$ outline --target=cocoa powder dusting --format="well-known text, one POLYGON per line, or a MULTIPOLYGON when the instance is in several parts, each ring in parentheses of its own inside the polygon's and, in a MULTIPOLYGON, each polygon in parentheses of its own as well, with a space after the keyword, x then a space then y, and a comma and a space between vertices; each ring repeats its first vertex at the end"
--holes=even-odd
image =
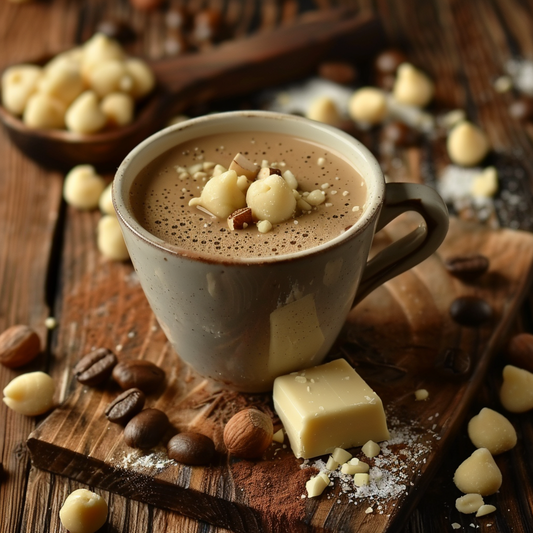
POLYGON ((305 484, 310 478, 318 473, 318 469, 312 467, 301 469, 300 464, 291 453, 277 458, 258 461, 235 461, 230 466, 237 496, 241 494, 246 495, 246 504, 260 513, 263 527, 266 532, 288 532, 294 533, 308 529, 304 522, 307 498, 302 498, 302 494, 306 494, 305 484))

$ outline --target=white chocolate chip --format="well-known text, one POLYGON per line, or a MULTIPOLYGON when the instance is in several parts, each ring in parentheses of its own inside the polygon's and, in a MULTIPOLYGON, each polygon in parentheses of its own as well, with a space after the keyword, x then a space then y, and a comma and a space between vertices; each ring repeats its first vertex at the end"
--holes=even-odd
POLYGON ((306 486, 307 494, 309 498, 314 497, 321 495, 330 482, 328 476, 324 473, 319 473, 317 476, 313 477, 306 482, 306 486))
POLYGON ((502 475, 491 454, 486 448, 479 448, 457 468, 453 480, 458 489, 466 494, 471 493, 476 493, 485 496, 495 493, 500 488, 502 481, 502 475))
POLYGON ((337 462, 342 465, 348 461, 352 458, 352 454, 341 448, 336 447, 338 448, 335 448, 332 454, 333 459, 337 462))
POLYGON ((132 91, 133 85, 133 80, 126 68, 124 61, 115 59, 103 62, 95 66, 92 70, 89 76, 89 84, 91 89, 101 98, 111 93, 119 91, 127 92, 132 91))
POLYGON ((456 499, 455 508, 460 512, 464 514, 469 514, 477 512, 484 503, 483 499, 481 495, 476 493, 470 493, 456 499))
POLYGON ((106 186, 105 180, 97 174, 94 168, 90 165, 78 165, 69 171, 65 179, 63 193, 66 202, 70 205, 78 209, 85 210, 95 209, 99 204, 100 198, 106 186))
POLYGON ((296 206, 296 200, 293 195, 292 190, 284 179, 275 173, 266 178, 253 182, 248 189, 246 196, 246 203, 252 210, 255 219, 263 220, 267 220, 272 224, 280 223, 290 218, 294 213, 296 206))
POLYGON ((67 129, 73 132, 85 134, 97 132, 103 128, 107 122, 107 118, 103 111, 101 110, 97 96, 93 91, 85 91, 75 100, 67 110, 65 117, 65 122, 67 129))
POLYGON ((97 245, 100 252, 106 259, 117 261, 123 261, 128 260, 129 256, 120 227, 117 217, 113 215, 104 215, 99 221, 97 229, 97 245))
POLYGON ((421 401, 426 400, 429 396, 429 394, 427 390, 425 389, 419 389, 415 391, 415 400, 417 401, 421 401))
POLYGON ((39 82, 39 92, 53 97, 63 102, 65 106, 69 105, 84 91, 84 83, 78 65, 72 61, 62 61, 56 63, 48 68, 46 70, 39 82))
POLYGON ((317 189, 315 190, 310 192, 305 198, 306 202, 312 206, 317 206, 325 202, 326 197, 326 193, 321 190, 317 189))
POLYGON ((40 67, 22 64, 10 67, 6 69, 2 76, 2 104, 8 111, 16 115, 22 115, 28 100, 35 91, 42 72, 40 67))
POLYGON ((96 33, 82 46, 81 71, 85 80, 89 81, 90 75, 93 69, 105 62, 111 60, 123 60, 125 56, 124 52, 120 44, 114 40, 101 33, 96 33))
POLYGON ((134 101, 130 95, 119 92, 113 92, 106 95, 101 102, 101 109, 107 118, 107 122, 112 126, 124 126, 131 123, 133 121, 134 113, 134 101))
POLYGON ((490 198, 494 196, 498 189, 498 174, 496 168, 492 166, 485 169, 477 176, 473 180, 470 191, 473 197, 482 198, 490 198))
POLYGON ((467 121, 463 121, 453 127, 448 136, 447 143, 447 151, 452 162, 458 165, 465 166, 474 166, 480 163, 485 157, 489 151, 490 147, 488 139, 485 133, 478 127, 467 121))
POLYGON ((273 441, 279 443, 283 443, 284 441, 284 434, 283 427, 273 434, 273 441))
POLYGON ((499 413, 488 408, 483 408, 478 415, 474 416, 469 422, 468 427, 468 434, 472 442, 476 448, 487 448, 493 456, 512 449, 517 444, 517 435, 513 426, 508 419, 499 413))
POLYGON ((368 473, 358 473, 354 474, 354 484, 359 487, 366 486, 370 485, 370 478, 368 473))
POLYGON ((320 122, 335 126, 339 123, 341 119, 339 111, 334 101, 330 98, 326 96, 320 96, 313 100, 307 112, 307 118, 320 122))
POLYGON ((135 58, 130 58, 125 60, 126 71, 133 80, 133 85, 131 91, 131 95, 135 100, 139 100, 151 92, 155 86, 155 77, 149 66, 142 60, 135 58))
POLYGON ((368 441, 368 442, 363 445, 362 450, 366 457, 371 458, 377 456, 380 452, 381 450, 379 444, 371 440, 368 441))
POLYGON ((28 416, 36 416, 47 412, 52 408, 55 389, 54 381, 49 375, 42 372, 31 372, 19 376, 15 378, 4 388, 3 392, 4 396, 3 401, 8 407, 21 414, 28 416))
POLYGON ((260 233, 267 233, 272 230, 272 224, 267 220, 262 220, 257 223, 257 228, 260 233))
POLYGON ((108 513, 108 506, 105 500, 101 496, 86 489, 79 489, 72 492, 66 499, 59 512, 61 524, 71 533, 94 533, 100 529, 106 522, 108 513))
POLYGON ((418 107, 424 107, 432 100, 434 93, 434 84, 425 73, 416 68, 412 65, 408 63, 402 63, 397 70, 397 74, 392 93, 395 100, 400 103, 418 107))
POLYGON ((518 413, 522 413, 533 409, 533 373, 528 371, 511 365, 506 365, 503 370, 503 382, 500 391, 500 400, 505 409, 511 412, 518 413))
POLYGON ((349 101, 349 113, 351 118, 357 122, 369 124, 378 124, 384 120, 388 111, 387 101, 385 93, 379 89, 371 87, 364 87, 354 92, 349 101))
POLYGON ((64 127, 65 123, 65 105, 59 100, 49 95, 36 93, 29 98, 26 105, 23 116, 23 121, 29 128, 52 129, 59 129, 64 127))
POLYGON ((299 185, 297 180, 293 173, 289 170, 287 170, 282 173, 282 176, 285 180, 291 189, 296 190, 297 190, 299 185))

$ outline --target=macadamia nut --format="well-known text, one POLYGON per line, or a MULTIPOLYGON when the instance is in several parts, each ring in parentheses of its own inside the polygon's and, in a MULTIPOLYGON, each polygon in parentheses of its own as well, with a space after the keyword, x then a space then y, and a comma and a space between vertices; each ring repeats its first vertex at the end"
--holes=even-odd
POLYGON ((143 60, 135 58, 130 58, 125 61, 125 65, 127 73, 133 79, 133 83, 130 93, 135 100, 138 100, 142 98, 152 91, 155 86, 155 78, 153 73, 147 64, 143 60))
POLYGON ((338 108, 334 101, 330 98, 326 96, 322 96, 313 100, 307 112, 307 118, 334 126, 340 123, 341 117, 338 108))
POLYGON ((16 115, 22 115, 26 106, 28 100, 35 91, 42 72, 40 67, 22 64, 11 67, 5 70, 2 76, 2 104, 8 111, 16 115))
POLYGON ((385 93, 379 89, 371 87, 364 87, 354 92, 348 103, 350 117, 357 122, 374 125, 383 121, 387 114, 388 109, 386 97, 385 93))
POLYGON ((120 44, 116 41, 101 33, 97 33, 83 45, 83 54, 81 60, 81 71, 84 78, 89 82, 92 71, 104 62, 112 60, 125 60, 125 54, 120 44))
POLYGON ((79 489, 74 491, 68 496, 59 512, 61 524, 71 533, 94 533, 100 529, 106 522, 108 513, 108 507, 107 503, 101 496, 86 489, 79 489))
POLYGON ((511 412, 518 413, 522 413, 533 409, 533 373, 515 366, 508 365, 503 368, 503 382, 500 391, 500 400, 505 409, 511 412))
POLYGON ((291 189, 283 177, 277 174, 273 174, 258 181, 254 181, 250 186, 246 195, 246 203, 252 210, 253 215, 255 219, 263 220, 267 220, 272 224, 280 223, 290 218, 293 214, 296 208, 296 200, 291 189))
POLYGON ((109 60, 95 66, 92 70, 89 77, 89 84, 92 90, 101 98, 111 93, 119 91, 127 92, 133 90, 133 79, 128 73, 124 62, 120 60, 109 60))
POLYGON ((221 174, 210 179, 205 185, 199 198, 194 198, 189 201, 189 206, 201 206, 217 217, 222 218, 226 218, 238 209, 246 206, 246 197, 244 193, 238 186, 238 178, 237 173, 233 170, 229 170, 221 174))
POLYGON ((8 407, 21 414, 28 416, 36 416, 47 412, 52 408, 55 389, 54 381, 49 375, 39 371, 30 373, 23 374, 13 379, 3 390, 4 396, 3 401, 8 407))
POLYGON ((101 109, 107 118, 108 124, 115 126, 123 126, 132 122, 134 115, 134 102, 131 96, 127 94, 118 92, 114 92, 106 95, 102 100, 101 105, 101 109))
POLYGON ((484 501, 481 495, 474 493, 466 494, 461 497, 456 499, 456 509, 460 512, 464 514, 469 514, 477 512, 484 503, 484 501))
POLYGON ((64 127, 65 105, 59 100, 51 96, 44 94, 36 93, 29 98, 24 111, 23 117, 23 121, 29 128, 52 129, 59 129, 64 127))
POLYGON ((103 191, 100 196, 99 200, 98 205, 100 209, 103 214, 112 215, 116 215, 112 200, 112 183, 110 183, 103 191))
POLYGON ((86 210, 94 209, 98 207, 100 198, 106 186, 104 179, 96 173, 95 169, 90 165, 78 165, 69 171, 65 179, 63 193, 66 202, 77 209, 86 210))
POLYGON ((74 62, 65 60, 54 64, 55 65, 46 70, 39 83, 38 90, 40 93, 49 95, 63 102, 67 106, 71 104, 83 91, 85 87, 78 65, 74 62))
POLYGON ((408 63, 403 63, 398 68, 393 90, 393 96, 396 101, 403 104, 419 107, 424 107, 432 100, 434 93, 434 84, 426 74, 408 63))
POLYGON ((507 418, 493 410, 488 408, 483 408, 478 415, 474 416, 470 421, 468 425, 468 434, 473 444, 478 448, 487 448, 493 456, 512 449, 517 444, 517 435, 514 428, 507 418))
POLYGON ((468 121, 463 121, 453 127, 448 136, 447 143, 447 148, 448 154, 452 162, 458 165, 465 166, 474 166, 480 163, 488 153, 490 148, 489 142, 485 133, 478 127, 468 121))
POLYGON ((500 487, 502 483, 502 475, 489 450, 485 448, 479 448, 457 468, 453 479, 455 484, 459 490, 466 494, 473 493, 479 494, 485 496, 495 493, 500 487))
POLYGON ((107 121, 107 117, 100 108, 99 102, 96 94, 92 91, 85 91, 74 101, 68 109, 65 116, 65 122, 68 130, 77 133, 88 134, 97 132, 103 128, 107 121))
POLYGON ((97 245, 99 250, 105 258, 115 261, 124 261, 129 258, 129 254, 125 244, 121 229, 117 217, 114 215, 105 215, 99 220, 97 231, 97 245))

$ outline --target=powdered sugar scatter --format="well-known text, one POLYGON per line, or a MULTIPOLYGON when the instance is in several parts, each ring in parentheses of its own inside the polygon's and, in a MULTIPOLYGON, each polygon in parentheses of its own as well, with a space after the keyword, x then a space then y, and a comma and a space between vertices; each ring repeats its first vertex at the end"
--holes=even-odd
POLYGON ((176 463, 168 457, 166 449, 163 449, 157 450, 150 453, 145 453, 139 450, 135 450, 124 456, 117 466, 130 470, 145 473, 147 469, 151 471, 155 470, 156 472, 176 463))
POLYGON ((391 438, 387 441, 380 443, 381 453, 372 459, 367 458, 361 453, 359 459, 371 465, 369 472, 370 481, 369 485, 359 487, 355 485, 352 475, 344 474, 339 469, 331 471, 326 468, 326 462, 321 459, 304 461, 300 468, 316 467, 320 472, 326 473, 330 479, 330 490, 325 492, 327 499, 336 498, 343 494, 348 500, 356 505, 360 503, 373 505, 373 511, 382 514, 387 510, 382 503, 397 499, 408 492, 413 483, 413 476, 420 475, 420 471, 432 449, 431 438, 437 440, 441 439, 437 434, 429 432, 430 439, 427 438, 428 431, 417 431, 415 421, 408 426, 394 418, 389 417, 389 426, 391 438), (336 486, 340 487, 338 491, 331 489, 336 486), (425 434, 426 438, 421 437, 425 434))

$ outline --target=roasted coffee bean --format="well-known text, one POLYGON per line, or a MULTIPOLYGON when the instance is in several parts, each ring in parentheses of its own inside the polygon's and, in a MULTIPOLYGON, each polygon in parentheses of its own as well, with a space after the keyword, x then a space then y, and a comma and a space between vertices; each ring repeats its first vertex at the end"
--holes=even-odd
POLYGON ((463 296, 465 297, 460 297, 453 301, 450 307, 450 315, 460 325, 468 327, 475 327, 480 326, 490 320, 492 316, 492 308, 486 301, 478 297, 472 296, 463 296))
POLYGON ((437 355, 435 362, 435 366, 444 374, 453 377, 463 377, 469 374, 471 366, 471 357, 466 351, 458 347, 452 347, 444 350, 437 355))
POLYGON ((505 352, 507 361, 510 364, 533 373, 533 335, 529 333, 521 333, 512 337, 505 352))
POLYGON ((354 66, 349 63, 341 61, 329 61, 319 64, 318 71, 319 76, 332 82, 344 85, 350 85, 357 79, 357 72, 354 66))
POLYGON ((113 378, 123 390, 134 388, 138 388, 146 393, 152 392, 159 388, 163 383, 165 378, 165 372, 159 367, 149 361, 143 360, 128 360, 120 363, 114 368, 112 374, 113 378))
POLYGON ((209 464, 214 456, 215 452, 215 447, 213 441, 208 437, 202 434, 195 432, 183 432, 172 437, 168 443, 167 447, 168 457, 186 465, 196 466, 209 464))
POLYGON ((145 403, 145 395, 139 388, 133 388, 123 392, 118 396, 106 407, 105 412, 107 419, 114 423, 125 425, 129 420, 142 411, 145 403))
POLYGON ((448 259, 444 262, 445 266, 449 273, 460 279, 467 281, 473 281, 478 278, 488 270, 489 264, 489 260, 486 256, 479 254, 472 254, 470 255, 455 256, 448 259))
POLYGON ((84 385, 93 386, 99 385, 108 379, 118 361, 116 356, 111 350, 104 348, 100 348, 84 356, 77 364, 74 368, 74 374, 77 380, 84 385))
POLYGON ((167 415, 158 409, 149 408, 142 411, 131 419, 126 426, 124 430, 124 440, 128 446, 145 450, 152 448, 158 444, 169 427, 169 421, 167 415))
POLYGON ((412 146, 418 142, 420 138, 417 132, 402 122, 395 121, 389 123, 383 127, 383 138, 391 143, 395 146, 402 147, 412 146))
POLYGON ((376 73, 388 75, 392 74, 394 75, 399 65, 407 61, 405 54, 401 51, 397 49, 387 49, 377 55, 374 61, 374 66, 376 73))

